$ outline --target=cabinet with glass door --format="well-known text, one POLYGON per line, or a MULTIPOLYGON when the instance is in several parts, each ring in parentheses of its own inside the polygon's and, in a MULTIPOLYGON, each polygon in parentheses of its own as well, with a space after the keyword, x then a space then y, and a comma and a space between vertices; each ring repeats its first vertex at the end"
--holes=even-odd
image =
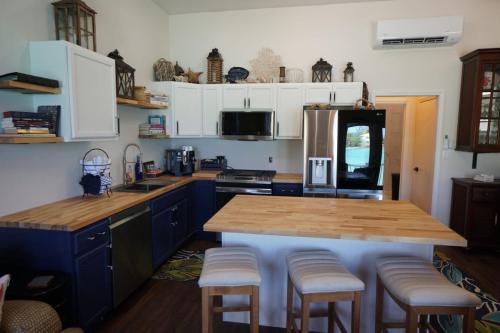
POLYGON ((456 149, 462 151, 467 151, 475 153, 485 153, 500 152, 500 139, 499 134, 500 112, 500 48, 495 49, 480 49, 461 57, 463 63, 459 118, 458 122, 457 143, 456 149))

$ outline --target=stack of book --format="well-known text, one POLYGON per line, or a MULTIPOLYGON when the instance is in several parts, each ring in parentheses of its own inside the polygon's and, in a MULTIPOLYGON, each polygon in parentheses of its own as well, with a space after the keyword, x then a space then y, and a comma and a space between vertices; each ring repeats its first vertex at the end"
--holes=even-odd
POLYGON ((166 136, 166 117, 163 115, 150 115, 148 121, 148 123, 139 125, 139 136, 166 136))
POLYGON ((168 107, 168 103, 169 99, 167 95, 163 94, 151 93, 149 95, 149 101, 151 104, 166 107, 168 107))
POLYGON ((4 135, 35 136, 40 136, 53 137, 57 136, 58 126, 59 126, 58 122, 60 109, 58 106, 48 106, 46 107, 39 107, 39 112, 29 112, 9 111, 3 112, 3 118, 1 122, 1 128, 4 135))

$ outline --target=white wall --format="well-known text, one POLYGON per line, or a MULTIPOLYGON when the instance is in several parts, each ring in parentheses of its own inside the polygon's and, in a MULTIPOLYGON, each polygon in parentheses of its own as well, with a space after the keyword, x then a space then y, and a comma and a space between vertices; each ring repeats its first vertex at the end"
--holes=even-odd
MULTIPOLYGON (((138 124, 146 121, 147 111, 128 107, 119 107, 119 115, 121 119, 121 136, 118 141, 108 142, 69 143, 53 145, 0 145, 0 216, 6 214, 81 194, 81 188, 78 182, 81 176, 79 161, 87 150, 94 147, 104 148, 112 156, 112 174, 115 183, 121 183, 122 176, 121 159, 124 146, 131 142, 137 142, 138 124)), ((148 84, 152 79, 152 65, 159 57, 168 57, 168 15, 158 6, 150 0, 139 1, 133 0, 86 0, 86 3, 98 12, 96 22, 98 52, 105 54, 117 48, 124 57, 126 62, 136 68, 136 84, 148 84)), ((20 1, 0 0, 0 73, 19 71, 28 72, 27 61, 27 41, 55 39, 52 7, 49 0, 24 0, 20 1)), ((0 91, 0 112, 9 110, 32 111, 31 96, 8 92, 0 91)), ((145 159, 162 160, 163 152, 168 143, 141 140, 145 159)))
MULTIPOLYGON (((171 59, 180 61, 181 65, 206 72, 206 56, 213 47, 218 47, 224 59, 225 72, 234 65, 250 68, 249 61, 254 58, 262 47, 270 47, 281 56, 285 66, 302 68, 310 79, 310 68, 321 56, 334 65, 334 78, 339 80, 347 62, 352 61, 356 70, 354 79, 366 81, 371 91, 376 91, 380 95, 397 91, 444 92, 443 134, 447 134, 455 142, 461 71, 460 56, 477 48, 500 47, 500 28, 500 2, 496 0, 423 0, 419 1, 396 0, 388 1, 318 6, 178 15, 170 15, 170 51, 171 59), (457 46, 449 48, 393 51, 376 51, 372 49, 374 24, 379 19, 437 16, 456 15, 464 16, 465 31, 463 39, 457 46)), ((441 163, 441 174, 437 181, 439 185, 436 216, 443 222, 448 223, 451 191, 451 177, 470 176, 479 172, 488 172, 500 176, 500 154, 480 155, 477 170, 471 170, 472 154, 452 151, 441 163)), ((231 164, 241 164, 237 154, 241 146, 238 142, 223 146, 227 155, 235 156, 231 164)), ((202 152, 213 149, 214 143, 198 140, 195 145, 202 152)), ((278 163, 282 166, 296 168, 297 164, 293 163, 278 163)), ((272 149, 278 150, 282 143, 276 143, 272 149)), ((287 172, 287 168, 278 170, 287 172)))

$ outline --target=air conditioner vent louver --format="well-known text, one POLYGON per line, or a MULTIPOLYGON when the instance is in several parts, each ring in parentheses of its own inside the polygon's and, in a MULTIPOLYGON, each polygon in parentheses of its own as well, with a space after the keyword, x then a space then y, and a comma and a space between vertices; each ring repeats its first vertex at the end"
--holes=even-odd
POLYGON ((446 37, 427 37, 429 38, 425 38, 425 43, 430 44, 437 43, 437 44, 441 43, 445 43, 446 41, 446 37))
POLYGON ((383 45, 402 45, 404 41, 402 40, 404 39, 384 39, 383 41, 383 45))

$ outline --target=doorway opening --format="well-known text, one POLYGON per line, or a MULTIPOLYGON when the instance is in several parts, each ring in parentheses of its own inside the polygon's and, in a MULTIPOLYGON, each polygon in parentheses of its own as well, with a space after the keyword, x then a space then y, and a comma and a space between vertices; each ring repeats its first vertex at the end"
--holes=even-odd
POLYGON ((428 213, 432 215, 435 166, 437 128, 438 118, 438 96, 428 95, 430 96, 376 96, 376 104, 378 109, 386 109, 386 119, 383 180, 384 196, 390 198, 409 201, 428 213))

